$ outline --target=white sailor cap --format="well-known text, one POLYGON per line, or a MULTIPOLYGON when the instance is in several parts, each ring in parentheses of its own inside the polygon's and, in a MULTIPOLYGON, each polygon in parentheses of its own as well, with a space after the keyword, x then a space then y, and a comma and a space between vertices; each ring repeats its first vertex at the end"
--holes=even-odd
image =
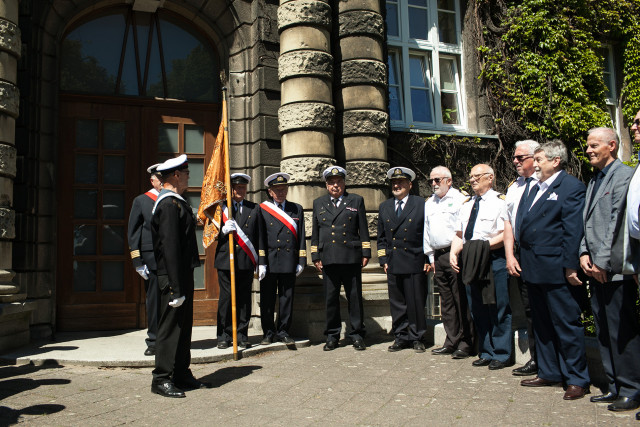
POLYGON ((336 176, 341 176, 341 177, 346 179, 346 177, 347 173, 345 169, 339 166, 331 166, 329 167, 323 171, 323 176, 326 181, 329 177, 336 176))
POLYGON ((161 164, 162 163, 158 163, 150 166, 146 169, 149 174, 153 174, 158 172, 157 169, 161 164))
POLYGON ((408 179, 409 181, 413 181, 416 175, 411 169, 404 167, 395 167, 388 170, 387 175, 388 179, 392 180, 393 179, 408 179))
POLYGON ((291 178, 289 174, 281 172, 277 172, 268 176, 264 181, 264 185, 268 187, 287 184, 290 179, 291 178))
POLYGON ((166 160, 165 162, 157 166, 157 171, 165 175, 166 175, 176 170, 186 169, 188 166, 188 160, 186 154, 179 155, 180 156, 166 160))
POLYGON ((248 175, 241 173, 233 173, 235 174, 231 174, 230 178, 231 184, 247 184, 251 181, 251 177, 248 175))

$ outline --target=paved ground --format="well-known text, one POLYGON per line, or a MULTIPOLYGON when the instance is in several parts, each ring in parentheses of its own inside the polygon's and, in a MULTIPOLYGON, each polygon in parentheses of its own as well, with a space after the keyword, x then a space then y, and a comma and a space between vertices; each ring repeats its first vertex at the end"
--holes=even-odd
MULTIPOLYGON (((150 393, 151 367, 126 368, 75 365, 73 361, 64 364, 42 363, 49 351, 40 346, 41 359, 33 364, 0 366, 0 426, 23 422, 32 425, 88 426, 137 425, 218 425, 222 424, 283 426, 314 425, 513 425, 639 425, 632 412, 618 414, 607 411, 605 404, 592 404, 586 399, 570 402, 562 401, 562 388, 531 389, 519 386, 519 379, 511 375, 510 369, 498 371, 472 367, 471 360, 453 360, 445 356, 433 356, 429 353, 418 354, 409 349, 393 354, 386 350, 389 343, 386 338, 376 343, 369 340, 370 347, 365 352, 357 352, 347 344, 331 352, 323 352, 321 344, 290 350, 274 345, 263 350, 257 345, 253 353, 237 361, 229 360, 229 354, 218 361, 191 365, 196 377, 214 384, 214 389, 189 391, 186 399, 166 399, 150 393)), ((74 347, 67 342, 58 343, 58 347, 74 347)))

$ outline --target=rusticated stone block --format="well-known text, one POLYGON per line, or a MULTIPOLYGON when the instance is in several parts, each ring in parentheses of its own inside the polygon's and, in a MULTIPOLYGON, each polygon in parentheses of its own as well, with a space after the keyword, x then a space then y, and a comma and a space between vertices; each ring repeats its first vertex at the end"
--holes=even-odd
POLYGON ((339 14, 339 37, 342 37, 354 35, 366 35, 379 38, 380 40, 384 39, 384 22, 382 16, 378 13, 360 10, 347 12, 339 14))
POLYGON ((19 90, 16 86, 8 82, 0 81, 0 112, 4 112, 15 118, 18 117, 19 111, 19 99, 20 95, 19 90))
POLYGON ((382 9, 381 8, 381 2, 378 0, 338 0, 338 9, 340 13, 352 10, 368 10, 380 13, 382 9))
POLYGON ((338 116, 336 122, 337 134, 345 136, 358 135, 377 135, 388 136, 388 113, 374 110, 350 110, 344 112, 338 116))
POLYGON ((0 174, 6 175, 12 177, 16 177, 16 159, 17 151, 15 147, 8 145, 4 144, 0 144, 0 174))
POLYGON ((279 32, 293 25, 312 25, 324 27, 330 30, 331 24, 331 8, 328 2, 307 0, 301 0, 284 3, 279 6, 277 14, 279 32))
POLYGON ((357 84, 370 84, 384 86, 386 87, 386 65, 380 61, 358 59, 360 60, 355 60, 343 61, 340 65, 337 71, 339 81, 342 86, 357 84))
POLYGON ((317 103, 297 103, 283 106, 278 110, 279 129, 281 133, 288 132, 294 130, 310 129, 323 130, 335 130, 335 107, 329 104, 317 103))
POLYGON ((0 208, 0 238, 5 239, 15 239, 15 211, 11 209, 4 208, 0 208))
POLYGON ((365 186, 381 185, 385 185, 386 181, 386 173, 389 168, 389 164, 386 162, 370 161, 352 161, 347 163, 347 170, 348 172, 346 182, 347 186, 353 185, 358 186, 367 185, 365 186))
POLYGON ((326 168, 335 164, 335 159, 324 157, 296 157, 282 160, 280 165, 282 171, 291 175, 290 184, 317 182, 324 182, 322 173, 326 168))
POLYGON ((0 50, 4 50, 10 52, 16 57, 20 57, 21 49, 21 43, 20 30, 17 25, 4 19, 0 19, 0 50))
POLYGON ((315 51, 294 51, 280 55, 278 59, 278 76, 281 82, 286 79, 294 77, 305 76, 315 76, 328 79, 332 79, 333 69, 333 57, 329 54, 325 52, 315 51))

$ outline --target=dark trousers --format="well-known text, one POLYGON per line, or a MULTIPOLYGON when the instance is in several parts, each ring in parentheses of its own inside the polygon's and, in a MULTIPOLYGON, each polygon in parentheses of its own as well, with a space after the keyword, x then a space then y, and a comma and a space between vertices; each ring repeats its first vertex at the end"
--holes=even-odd
POLYGON ((395 342, 419 341, 423 340, 426 329, 425 309, 427 293, 426 284, 426 277, 424 272, 412 274, 387 274, 390 309, 392 320, 392 331, 395 337, 395 342))
POLYGON ((272 337, 277 336, 281 338, 287 336, 291 325, 292 317, 295 281, 296 279, 295 273, 268 273, 260 283, 260 307, 262 328, 264 337, 272 337), (277 293, 278 304, 277 327, 274 321, 274 316, 276 300, 277 293))
POLYGON ((191 373, 189 369, 190 363, 190 352, 193 318, 193 275, 191 274, 191 283, 186 285, 183 291, 186 298, 182 305, 174 308, 168 305, 174 298, 170 292, 168 275, 158 276, 159 288, 165 288, 160 291, 160 313, 156 343, 155 368, 152 373, 154 382, 159 383, 175 379, 180 379, 190 377, 191 373))
MULTIPOLYGON (((253 270, 235 270, 235 277, 236 312, 237 322, 237 333, 238 341, 248 340, 248 330, 251 314, 251 292, 254 274, 253 270)), ((231 279, 230 270, 222 270, 218 269, 219 292, 219 296, 217 318, 217 336, 218 342, 225 341, 231 342, 233 337, 232 322, 231 297, 231 279)))
POLYGON ((633 280, 616 281, 602 284, 591 278, 589 284, 591 295, 591 302, 603 366, 608 382, 608 391, 623 397, 628 397, 640 402, 640 329, 636 314, 635 303, 638 298, 638 289, 633 280))
MULTIPOLYGON (((510 276, 512 280, 516 281, 518 288, 526 319, 528 343, 529 347, 530 359, 537 362, 536 351, 536 345, 535 332, 533 327, 532 316, 529 297, 528 286, 527 284, 523 282, 522 277, 510 276)), ((519 250, 516 250, 515 256, 519 263, 519 250)))
POLYGON ((434 278, 435 284, 437 285, 440 296, 442 322, 447 336, 444 343, 444 347, 451 349, 457 349, 465 351, 469 353, 473 351, 475 335, 474 327, 470 312, 466 294, 465 286, 451 267, 449 261, 450 252, 448 250, 442 252, 436 251, 434 262, 435 269, 434 278))
POLYGON ((579 302, 584 291, 584 286, 572 286, 568 284, 526 284, 528 287, 532 313, 534 331, 537 347, 538 376, 546 380, 564 382, 568 385, 575 385, 586 388, 590 383, 585 351, 584 328, 580 319, 582 310, 579 302))
POLYGON ((466 287, 467 297, 478 336, 479 352, 479 357, 484 359, 497 360, 501 362, 506 362, 510 360, 512 347, 512 318, 509 297, 506 264, 504 251, 497 250, 491 252, 491 267, 495 284, 496 304, 484 304, 482 300, 481 288, 478 284, 474 283, 466 287))
POLYGON ((347 300, 350 325, 349 337, 353 340, 364 338, 366 333, 364 322, 362 294, 362 287, 361 266, 358 264, 332 264, 323 266, 323 279, 326 307, 326 325, 325 334, 328 340, 339 340, 342 327, 340 312, 340 292, 342 285, 344 287, 347 300))
POLYGON ((147 324, 148 326, 146 343, 148 348, 154 348, 158 331, 158 314, 160 311, 160 303, 158 281, 157 276, 155 271, 149 271, 148 275, 149 279, 144 281, 145 287, 145 295, 146 293, 145 305, 147 317, 147 324))

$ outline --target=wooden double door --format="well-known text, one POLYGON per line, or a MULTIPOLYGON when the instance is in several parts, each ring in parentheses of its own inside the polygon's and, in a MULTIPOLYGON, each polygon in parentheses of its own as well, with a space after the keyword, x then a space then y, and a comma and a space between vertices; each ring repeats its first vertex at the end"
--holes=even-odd
MULTIPOLYGON (((146 327, 144 283, 132 266, 127 239, 127 225, 133 199, 150 188, 148 166, 183 153, 188 154, 190 167, 189 189, 184 196, 196 211, 199 206, 202 178, 209 160, 219 123, 219 104, 190 104, 182 102, 133 100, 124 104, 122 98, 116 99, 61 95, 57 181, 56 186, 58 231, 57 239, 56 320, 58 330, 113 330, 146 327)), ((194 324, 211 325, 216 323, 218 292, 217 278, 213 263, 215 246, 203 249, 201 226, 198 231, 201 267, 195 269, 194 324)))

